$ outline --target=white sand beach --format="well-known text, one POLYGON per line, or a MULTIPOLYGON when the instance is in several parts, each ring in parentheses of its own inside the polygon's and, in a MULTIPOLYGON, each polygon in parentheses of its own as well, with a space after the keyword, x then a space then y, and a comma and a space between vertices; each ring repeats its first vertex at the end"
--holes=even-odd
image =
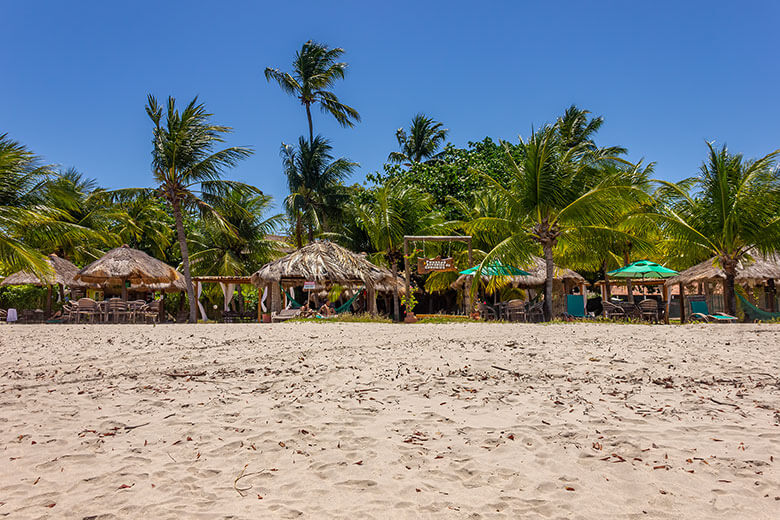
POLYGON ((274 325, 60 326, 0 326, 0 516, 14 519, 217 518, 779 518, 780 509, 780 327, 776 325, 718 325, 660 326, 583 324, 541 325, 458 324, 453 325, 299 324, 274 325))

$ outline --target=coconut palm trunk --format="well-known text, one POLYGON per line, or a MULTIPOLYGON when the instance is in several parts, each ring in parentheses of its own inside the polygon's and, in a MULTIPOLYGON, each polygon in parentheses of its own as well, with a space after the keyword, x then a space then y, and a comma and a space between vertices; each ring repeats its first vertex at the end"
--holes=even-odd
MULTIPOLYGON (((394 321, 399 322, 400 311, 399 298, 397 283, 393 283, 393 299, 394 317, 394 321)), ((394 255, 390 255, 391 268, 393 277, 393 281, 397 279, 397 263, 394 255)))
POLYGON ((724 303, 726 307, 726 313, 736 317, 736 301, 735 282, 737 265, 737 261, 729 257, 724 258, 721 258, 721 262, 726 278, 724 282, 724 303))
POLYGON ((194 287, 192 281, 190 269, 189 253, 186 240, 186 236, 183 224, 183 219, 180 202, 175 200, 173 203, 173 211, 178 240, 182 257, 182 262, 189 305, 189 323, 197 323, 197 305, 194 287))
POLYGON ((313 143, 313 124, 310 103, 306 103, 305 105, 308 123, 310 139, 309 142, 310 144, 313 143))
POLYGON ((545 281, 543 309, 544 313, 545 321, 550 321, 553 315, 552 302, 552 298, 554 275, 553 249, 553 244, 551 241, 543 242, 543 248, 545 263, 546 278, 545 281))

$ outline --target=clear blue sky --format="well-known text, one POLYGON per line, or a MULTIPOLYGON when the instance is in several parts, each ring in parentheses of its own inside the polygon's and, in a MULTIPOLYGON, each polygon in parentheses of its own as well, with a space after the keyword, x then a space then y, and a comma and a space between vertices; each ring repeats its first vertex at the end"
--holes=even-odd
POLYGON ((76 168, 109 188, 150 185, 150 123, 143 110, 147 92, 163 99, 170 94, 184 102, 198 94, 217 122, 235 127, 229 143, 252 146, 256 154, 227 175, 256 185, 279 200, 286 194, 278 147, 307 132, 303 107, 262 77, 266 65, 288 70, 295 51, 309 38, 346 49, 348 77, 334 89, 343 101, 357 108, 364 119, 355 129, 343 129, 320 112, 315 112, 315 131, 332 139, 336 152, 362 164, 354 180, 361 181, 366 173, 379 169, 395 146, 394 131, 420 110, 444 122, 456 147, 487 136, 506 139, 528 134, 531 126, 551 121, 572 103, 606 117, 598 142, 627 146, 631 158, 657 161, 656 176, 674 180, 693 175, 705 154, 705 140, 726 141, 731 149, 753 158, 780 147, 780 71, 778 67, 780 2, 671 1, 557 2, 338 2, 58 1, 4 0, 0 22, 0 130, 29 146, 48 162, 76 168))

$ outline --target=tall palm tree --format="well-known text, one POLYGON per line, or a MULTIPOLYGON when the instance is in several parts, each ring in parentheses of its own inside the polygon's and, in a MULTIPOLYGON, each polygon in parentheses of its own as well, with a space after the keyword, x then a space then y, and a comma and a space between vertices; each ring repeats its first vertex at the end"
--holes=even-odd
POLYGON ((303 244, 304 226, 308 231, 308 240, 313 242, 315 232, 327 219, 329 213, 338 207, 337 201, 340 184, 359 165, 344 158, 333 159, 331 142, 319 135, 307 142, 303 137, 299 138, 298 147, 283 144, 281 150, 284 171, 287 177, 290 194, 286 200, 286 205, 293 222, 296 247, 300 248, 303 244))
POLYGON ((325 45, 310 41, 303 44, 301 50, 297 52, 292 65, 293 69, 292 73, 285 72, 269 67, 265 69, 265 76, 268 81, 276 81, 286 93, 296 96, 305 108, 308 122, 310 142, 314 140, 311 106, 317 102, 322 111, 331 114, 339 124, 345 127, 352 127, 356 121, 360 122, 360 115, 355 109, 341 102, 335 94, 329 90, 338 79, 344 79, 347 63, 337 61, 344 53, 344 49, 338 48, 330 49, 325 45))
POLYGON ((697 260, 715 256, 726 276, 724 297, 728 312, 733 315, 736 311, 735 280, 737 267, 741 261, 750 261, 752 252, 766 253, 780 250, 780 173, 776 165, 780 149, 755 160, 745 160, 741 154, 730 154, 725 144, 717 150, 712 143, 708 143, 708 159, 701 166, 697 176, 677 184, 663 181, 656 197, 663 203, 663 211, 652 215, 667 237, 669 251, 697 260))
POLYGON ((388 161, 395 163, 418 163, 438 156, 437 151, 444 142, 448 133, 448 129, 443 128, 443 124, 426 116, 422 113, 417 113, 413 119, 408 133, 401 127, 396 132, 396 138, 401 151, 389 153, 388 161))
MULTIPOLYGON (((562 142, 561 145, 567 148, 582 147, 590 151, 594 152, 599 149, 594 142, 595 135, 604 123, 604 119, 600 116, 590 118, 591 111, 580 109, 576 105, 572 105, 565 110, 563 115, 558 118, 555 125, 562 142)), ((624 154, 628 151, 625 148, 617 146, 611 146, 613 147, 601 148, 602 154, 615 157, 624 154)))
POLYGON ((157 195, 166 201, 171 208, 181 255, 190 311, 189 322, 194 323, 197 319, 197 307, 191 274, 189 253, 184 225, 184 212, 197 209, 224 224, 227 230, 231 227, 207 199, 214 200, 226 194, 232 189, 241 189, 256 193, 257 189, 239 182, 222 180, 223 171, 251 155, 253 151, 244 147, 229 147, 215 151, 216 147, 224 141, 224 134, 229 133, 232 128, 211 123, 212 114, 207 112, 204 105, 195 98, 180 112, 176 107, 175 98, 169 96, 165 112, 153 96, 149 94, 146 111, 154 125, 153 136, 152 162, 153 176, 157 186, 152 189, 117 190, 113 193, 120 197, 143 195, 157 195))
MULTIPOLYGON (((383 255, 389 264, 394 277, 397 276, 398 264, 402 258, 403 239, 405 235, 429 234, 446 226, 440 214, 431 210, 432 206, 432 196, 413 187, 404 187, 397 184, 388 184, 376 189, 373 201, 358 205, 353 210, 357 223, 367 234, 375 250, 383 255)), ((394 318, 398 322, 400 310, 397 286, 393 284, 394 318)))
POLYGON ((609 173, 599 167, 610 160, 601 150, 593 151, 587 141, 572 145, 564 140, 556 124, 534 132, 527 141, 521 141, 523 154, 519 161, 514 160, 508 147, 506 151, 507 165, 512 178, 508 189, 487 175, 482 176, 504 199, 506 206, 504 216, 482 217, 474 220, 466 226, 467 231, 474 233, 500 229, 512 231, 487 254, 483 263, 497 258, 521 263, 527 260, 537 247, 541 248, 546 266, 546 278, 544 294, 544 313, 547 320, 552 319, 552 293, 554 268, 553 255, 560 240, 572 240, 578 234, 589 232, 607 233, 616 217, 628 207, 646 199, 647 195, 641 188, 634 185, 634 179, 620 171, 609 173))

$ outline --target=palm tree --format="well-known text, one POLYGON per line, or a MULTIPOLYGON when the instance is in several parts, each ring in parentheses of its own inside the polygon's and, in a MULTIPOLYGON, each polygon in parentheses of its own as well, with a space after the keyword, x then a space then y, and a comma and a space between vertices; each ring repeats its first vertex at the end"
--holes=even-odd
POLYGON ((314 140, 311 106, 318 102, 322 111, 329 113, 344 127, 353 127, 355 121, 360 122, 360 115, 355 109, 341 102, 335 94, 328 89, 332 87, 338 79, 344 79, 347 63, 337 61, 344 53, 344 49, 338 48, 330 49, 325 45, 310 41, 303 44, 301 50, 297 52, 293 64, 293 73, 287 73, 270 67, 265 69, 265 76, 268 81, 276 81, 285 92, 298 97, 301 103, 305 107, 309 129, 310 143, 314 140))
POLYGON ((701 165, 698 176, 676 184, 662 181, 656 197, 662 202, 664 210, 652 216, 666 234, 668 250, 697 261, 715 256, 726 276, 724 296, 728 314, 736 314, 735 280, 737 267, 741 261, 750 261, 752 252, 767 253, 780 250, 780 174, 775 166, 780 149, 755 160, 745 160, 741 154, 730 154, 725 144, 717 150, 712 143, 708 143, 708 160, 701 165))
POLYGON ((593 152, 600 150, 605 155, 614 157, 625 154, 627 151, 625 148, 616 146, 599 149, 596 145, 594 139, 595 135, 604 123, 604 119, 601 116, 589 118, 591 111, 580 109, 575 104, 567 108, 562 116, 557 119, 556 123, 557 131, 562 141, 561 145, 567 148, 582 147, 593 152))
POLYGON ((276 254, 276 242, 266 239, 267 235, 272 234, 283 219, 282 215, 265 216, 271 208, 272 198, 261 193, 251 193, 244 190, 232 190, 215 202, 214 207, 230 226, 230 231, 222 223, 207 217, 200 221, 196 232, 192 238, 193 252, 190 257, 193 270, 204 273, 228 276, 235 276, 253 272, 272 259, 276 254))
MULTIPOLYGON (((384 256, 390 266, 394 277, 397 276, 398 263, 402 258, 403 239, 405 235, 427 234, 443 229, 446 225, 438 212, 432 212, 432 196, 413 187, 404 187, 397 184, 388 184, 376 189, 373 201, 355 206, 352 210, 358 224, 367 234, 373 247, 384 256)), ((398 321, 400 312, 397 285, 393 284, 394 306, 394 319, 398 321)))
POLYGON ((443 128, 443 124, 432 119, 419 112, 413 119, 408 133, 401 127, 396 132, 396 138, 401 151, 389 153, 388 161, 395 163, 418 163, 426 159, 436 158, 438 149, 446 139, 448 129, 443 128))
POLYGON ((47 191, 45 187, 54 174, 51 166, 41 165, 39 158, 23 145, 4 134, 0 136, 0 262, 12 270, 27 269, 39 275, 51 274, 49 264, 43 260, 43 255, 52 252, 51 245, 66 239, 78 241, 95 239, 95 235, 88 229, 74 223, 64 207, 51 204, 52 200, 46 197, 47 191))
POLYGON ((331 142, 319 135, 310 142, 300 137, 297 149, 291 145, 283 144, 281 149, 284 171, 287 177, 290 194, 286 200, 286 205, 293 222, 296 247, 302 247, 304 227, 308 228, 308 240, 313 242, 315 231, 327 221, 328 215, 338 207, 340 183, 359 165, 344 158, 333 159, 331 142))
POLYGON ((194 324, 197 319, 197 308, 190 268, 190 260, 184 224, 184 212, 197 209, 222 223, 227 230, 232 228, 207 199, 214 200, 226 194, 232 189, 241 189, 256 193, 257 189, 241 183, 222 179, 223 171, 251 155, 253 151, 244 147, 230 147, 214 151, 215 147, 224 141, 223 135, 232 131, 230 127, 210 123, 212 114, 206 112, 205 106, 195 98, 180 112, 176 107, 175 98, 169 96, 166 114, 153 96, 149 94, 146 111, 154 125, 152 159, 153 174, 157 187, 152 189, 117 190, 114 194, 120 197, 155 194, 165 200, 171 208, 181 255, 190 311, 189 321, 194 324))
POLYGON ((508 189, 489 176, 484 175, 485 180, 503 197, 506 207, 503 215, 477 218, 466 226, 467 231, 477 233, 494 230, 511 230, 508 235, 487 254, 482 263, 497 259, 521 263, 526 262, 537 247, 541 247, 546 266, 544 313, 547 320, 552 318, 552 293, 554 268, 553 255, 560 240, 574 240, 577 234, 598 232, 609 233, 617 215, 648 197, 640 187, 635 186, 633 177, 622 172, 607 172, 599 167, 612 160, 600 150, 593 150, 589 142, 570 143, 565 140, 556 124, 534 132, 525 143, 521 138, 522 156, 518 162, 514 160, 507 146, 506 151, 507 165, 512 178, 508 189))
POLYGON ((169 247, 175 242, 174 223, 172 217, 166 209, 164 201, 155 196, 136 196, 123 201, 119 204, 117 209, 121 211, 114 219, 112 231, 119 236, 122 243, 146 252, 152 256, 172 264, 179 263, 179 255, 169 247))

